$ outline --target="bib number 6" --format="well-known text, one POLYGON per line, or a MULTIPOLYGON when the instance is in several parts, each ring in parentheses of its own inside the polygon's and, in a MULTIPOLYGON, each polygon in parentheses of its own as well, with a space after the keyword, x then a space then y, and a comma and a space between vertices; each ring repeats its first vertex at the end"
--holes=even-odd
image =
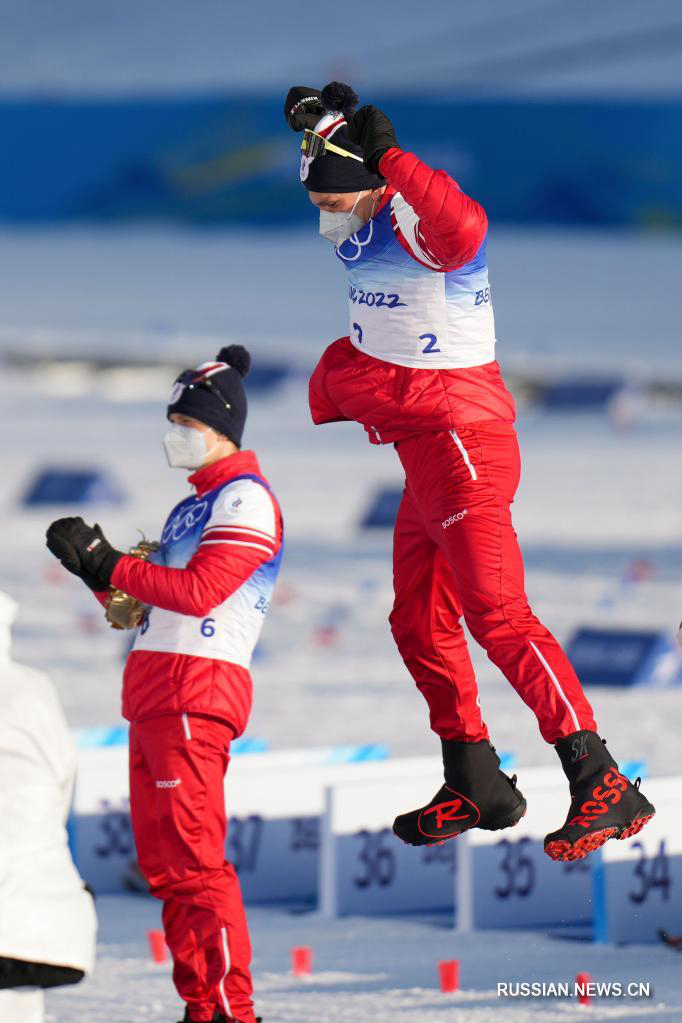
POLYGON ((216 631, 215 624, 215 619, 209 617, 202 621, 200 629, 202 635, 206 638, 210 638, 214 636, 216 631))

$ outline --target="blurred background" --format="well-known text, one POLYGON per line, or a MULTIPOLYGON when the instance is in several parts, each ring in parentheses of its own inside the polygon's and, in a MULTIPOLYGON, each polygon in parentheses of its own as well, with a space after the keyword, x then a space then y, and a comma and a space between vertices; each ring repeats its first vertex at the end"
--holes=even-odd
MULTIPOLYGON (((371 447, 357 424, 312 427, 307 406, 307 378, 325 346, 347 332, 346 279, 298 179, 300 140, 285 125, 282 107, 289 86, 345 81, 392 117, 402 146, 452 174, 489 212, 489 267, 501 365, 516 398, 524 469, 514 511, 534 610, 568 647, 613 754, 636 775, 678 774, 682 667, 676 635, 682 611, 682 131, 682 11, 678 0, 495 0, 327 5, 227 0, 0 0, 0 586, 20 602, 14 657, 52 676, 81 749, 70 840, 82 873, 96 885, 101 931, 97 974, 84 985, 50 994, 48 1022, 176 1019, 168 965, 150 963, 144 933, 159 924, 156 903, 120 893, 134 878, 119 681, 131 636, 110 630, 89 591, 60 568, 44 547, 44 529, 57 516, 81 514, 124 550, 144 534, 157 539, 169 509, 188 492, 183 471, 168 469, 161 444, 171 383, 178 370, 213 357, 229 341, 246 344, 254 357, 245 445, 255 448, 284 508, 288 543, 278 589, 254 659, 255 701, 245 749, 271 750, 237 758, 230 769, 228 849, 250 900, 296 887, 297 911, 329 893, 332 861, 339 897, 384 913, 416 904, 440 912, 430 921, 333 921, 284 909, 248 909, 255 938, 259 1007, 272 1020, 443 1019, 443 996, 434 988, 438 961, 459 955, 470 1020, 577 1020, 584 1007, 497 998, 498 979, 616 978, 654 980, 656 999, 592 1009, 592 1019, 679 1019, 679 975, 664 947, 591 947, 562 937, 655 941, 657 926, 679 933, 680 845, 678 785, 650 778, 659 820, 626 850, 559 867, 542 852, 543 818, 500 840, 475 852, 475 920, 477 927, 543 926, 525 938, 507 931, 452 934, 453 869, 466 842, 413 851, 391 839, 389 789, 362 785, 370 819, 337 837, 325 787, 341 762, 333 798, 385 766, 401 806, 420 755, 425 799, 433 792, 440 751, 423 703, 393 645, 387 621, 392 599, 391 526, 403 480, 393 448, 371 447), (287 973, 291 943, 314 945, 316 977, 305 985, 287 973), (340 853, 320 855, 320 835, 340 853), (394 762, 345 764, 390 755, 394 762)), ((557 757, 539 736, 535 719, 479 648, 472 644, 484 715, 496 747, 516 761, 521 787, 557 757)), ((546 809, 555 827, 566 806, 563 783, 546 809)))
MULTIPOLYGON (((395 3, 347 1, 341 13, 301 4, 119 0, 109 6, 78 0, 0 0, 0 327, 3 520, 0 585, 21 601, 15 656, 52 674, 74 727, 116 725, 125 638, 107 629, 98 604, 47 555, 42 538, 49 521, 67 512, 99 521, 114 544, 127 548, 141 531, 155 538, 171 505, 186 492, 182 472, 167 468, 161 446, 166 402, 175 371, 211 357, 229 340, 246 344, 255 356, 246 444, 255 448, 284 506, 289 546, 277 596, 255 660, 256 699, 250 733, 273 748, 340 743, 382 744, 394 753, 437 752, 425 710, 389 636, 391 522, 402 480, 393 450, 370 447, 360 427, 348 423, 314 429, 307 412, 306 378, 326 344, 346 332, 345 278, 298 180, 299 142, 283 122, 282 105, 289 86, 341 79, 392 116, 402 146, 450 173, 486 208, 491 222, 489 252, 500 361, 517 398, 525 469, 515 511, 534 609, 569 647, 616 756, 646 759, 653 774, 676 769, 681 667, 674 635, 682 612, 681 335, 682 207, 682 13, 676 0, 605 0, 601 3, 482 0, 474 5, 435 0, 417 13, 395 3)), ((554 761, 530 713, 476 647, 484 711, 495 742, 529 764, 554 761)))

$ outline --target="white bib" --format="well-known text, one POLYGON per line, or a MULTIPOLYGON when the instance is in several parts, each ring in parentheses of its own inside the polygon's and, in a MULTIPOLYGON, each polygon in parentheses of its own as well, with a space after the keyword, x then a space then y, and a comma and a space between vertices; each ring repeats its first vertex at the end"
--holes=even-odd
POLYGON ((454 271, 442 272, 420 238, 418 217, 402 197, 397 193, 382 211, 357 233, 338 247, 337 254, 347 268, 349 275, 350 340, 357 349, 379 359, 407 367, 441 369, 473 367, 494 361, 495 355, 495 328, 485 256, 485 242, 472 262, 454 271))

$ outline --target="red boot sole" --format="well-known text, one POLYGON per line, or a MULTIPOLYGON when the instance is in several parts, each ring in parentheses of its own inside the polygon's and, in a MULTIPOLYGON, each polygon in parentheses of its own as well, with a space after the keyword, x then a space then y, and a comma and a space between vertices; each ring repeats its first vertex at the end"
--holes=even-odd
POLYGON ((607 840, 617 835, 619 829, 611 827, 601 830, 582 837, 572 844, 564 840, 556 840, 547 844, 544 851, 555 861, 572 861, 582 859, 592 852, 604 845, 607 840))
POLYGON ((545 851, 554 861, 572 861, 584 858, 592 852, 601 847, 611 838, 615 837, 622 841, 639 833, 646 824, 653 818, 654 813, 634 820, 626 829, 619 833, 617 828, 607 828, 582 837, 572 845, 566 841, 559 840, 550 843, 545 847, 545 851))
POLYGON ((642 829, 655 815, 655 812, 648 815, 634 820, 629 827, 622 831, 618 838, 620 840, 625 840, 639 833, 642 829))

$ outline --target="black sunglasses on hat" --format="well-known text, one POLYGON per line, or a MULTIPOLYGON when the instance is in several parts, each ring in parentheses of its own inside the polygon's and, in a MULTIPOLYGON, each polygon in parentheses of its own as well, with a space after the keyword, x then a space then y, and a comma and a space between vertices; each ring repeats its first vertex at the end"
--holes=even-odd
POLYGON ((176 378, 171 399, 171 404, 178 400, 179 396, 185 389, 189 390, 202 389, 206 390, 219 399, 226 409, 231 410, 232 406, 226 401, 224 396, 219 389, 213 382, 210 377, 200 375, 194 370, 185 370, 176 378), (176 396, 176 388, 182 388, 176 396))
POLYGON ((353 159, 363 164, 363 157, 347 151, 329 141, 320 134, 310 129, 305 128, 304 131, 304 137, 301 144, 301 149, 304 155, 311 160, 319 155, 323 155, 327 152, 331 152, 341 156, 353 159))

